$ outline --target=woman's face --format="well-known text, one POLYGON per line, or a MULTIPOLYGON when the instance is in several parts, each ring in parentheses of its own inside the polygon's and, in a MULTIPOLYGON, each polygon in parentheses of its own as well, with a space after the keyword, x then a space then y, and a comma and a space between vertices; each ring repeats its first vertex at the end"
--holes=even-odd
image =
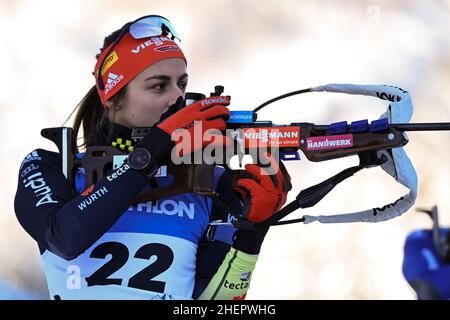
POLYGON ((139 127, 147 127, 152 126, 159 121, 160 117, 169 107, 175 103, 180 96, 184 97, 188 80, 188 76, 186 72, 186 64, 184 60, 180 58, 170 58, 158 62, 150 66, 144 70, 127 84, 126 93, 124 97, 115 104, 110 100, 106 101, 106 105, 109 109, 109 120, 130 128, 139 127))

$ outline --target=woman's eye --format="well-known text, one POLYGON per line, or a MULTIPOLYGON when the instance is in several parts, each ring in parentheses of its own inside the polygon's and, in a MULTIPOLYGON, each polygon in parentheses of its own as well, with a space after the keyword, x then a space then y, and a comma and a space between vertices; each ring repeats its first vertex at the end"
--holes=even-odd
POLYGON ((165 89, 166 87, 166 85, 164 84, 158 84, 151 87, 151 89, 154 89, 160 91, 165 89))
POLYGON ((187 86, 187 82, 182 82, 184 83, 180 83, 179 86, 180 88, 184 90, 184 88, 185 90, 187 86))

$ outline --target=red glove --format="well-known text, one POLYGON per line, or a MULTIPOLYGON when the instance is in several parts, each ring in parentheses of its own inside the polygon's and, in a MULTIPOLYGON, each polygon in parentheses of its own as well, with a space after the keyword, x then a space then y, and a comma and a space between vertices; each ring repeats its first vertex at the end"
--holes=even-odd
POLYGON ((181 155, 193 152, 203 148, 208 145, 213 145, 220 146, 231 145, 232 142, 230 138, 216 132, 211 132, 212 129, 223 131, 226 129, 226 120, 230 118, 230 113, 227 107, 230 103, 230 98, 223 96, 217 96, 203 99, 185 107, 161 122, 156 126, 172 136, 172 140, 176 142, 177 154, 181 155))
POLYGON ((241 195, 243 200, 246 202, 249 196, 249 207, 245 218, 251 221, 260 222, 268 218, 274 213, 278 211, 285 203, 287 198, 287 194, 292 188, 290 176, 281 161, 279 166, 275 159, 268 153, 265 154, 271 166, 265 168, 260 165, 248 164, 245 167, 245 171, 250 174, 253 178, 242 178, 238 180, 235 188, 241 195), (271 175, 268 173, 277 173, 271 175))

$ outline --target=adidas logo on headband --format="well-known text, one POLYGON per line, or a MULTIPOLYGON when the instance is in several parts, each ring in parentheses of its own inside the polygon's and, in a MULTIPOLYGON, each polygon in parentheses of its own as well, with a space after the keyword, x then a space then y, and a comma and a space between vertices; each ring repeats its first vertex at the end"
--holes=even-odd
POLYGON ((111 72, 108 75, 107 83, 105 87, 105 94, 106 94, 120 82, 125 77, 121 74, 122 75, 117 75, 111 72))

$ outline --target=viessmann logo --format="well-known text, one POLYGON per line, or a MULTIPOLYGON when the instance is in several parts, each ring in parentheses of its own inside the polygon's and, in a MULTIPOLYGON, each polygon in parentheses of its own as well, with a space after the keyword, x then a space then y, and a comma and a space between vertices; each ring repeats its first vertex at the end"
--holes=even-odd
POLYGON ((122 74, 118 75, 115 74, 111 72, 108 75, 107 83, 105 87, 105 94, 106 94, 111 90, 119 83, 124 79, 124 76, 122 74))
POLYGON ((138 45, 130 51, 135 54, 138 54, 144 50, 148 47, 152 46, 153 44, 156 46, 160 46, 164 44, 164 42, 171 41, 169 38, 165 37, 153 37, 138 45))
POLYGON ((292 126, 292 127, 286 126, 288 127, 274 127, 276 128, 269 127, 253 128, 243 129, 245 142, 245 147, 254 147, 264 145, 270 147, 295 147, 299 146, 300 128, 292 126))

